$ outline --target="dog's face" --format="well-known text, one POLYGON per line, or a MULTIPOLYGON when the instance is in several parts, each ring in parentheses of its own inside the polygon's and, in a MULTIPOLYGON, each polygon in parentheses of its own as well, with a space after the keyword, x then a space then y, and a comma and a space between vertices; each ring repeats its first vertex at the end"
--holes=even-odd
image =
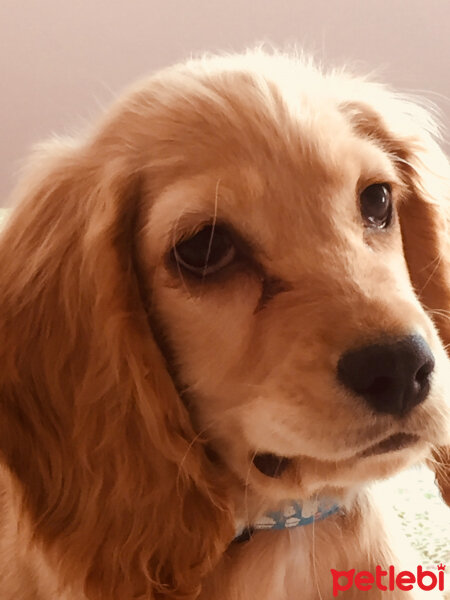
POLYGON ((411 193, 411 184, 402 169, 401 161, 381 140, 358 129, 350 109, 334 95, 339 81, 301 74, 295 82, 234 71, 209 75, 211 99, 201 104, 197 88, 187 97, 191 112, 184 115, 190 135, 180 132, 175 119, 165 134, 179 153, 179 175, 155 189, 140 246, 151 280, 152 304, 172 366, 198 431, 242 480, 264 493, 278 496, 314 493, 326 487, 343 487, 389 474, 425 454, 431 443, 446 443, 448 435, 449 360, 431 320, 414 291, 403 249, 400 212, 411 193))

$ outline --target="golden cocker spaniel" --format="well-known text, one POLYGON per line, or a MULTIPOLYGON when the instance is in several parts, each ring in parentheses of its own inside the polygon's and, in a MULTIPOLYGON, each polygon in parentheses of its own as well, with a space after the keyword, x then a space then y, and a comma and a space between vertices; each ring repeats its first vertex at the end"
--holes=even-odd
MULTIPOLYGON (((96 127, 74 141, 58 139, 39 149, 18 192, 19 203, 0 241, 0 475, 0 600, 306 600, 361 597, 360 588, 348 582, 351 571, 375 573, 376 568, 400 567, 381 517, 363 484, 386 477, 423 458, 431 461, 444 497, 449 501, 450 361, 446 351, 450 341, 450 166, 435 140, 435 125, 425 110, 383 86, 342 71, 325 73, 306 60, 257 50, 243 55, 204 58, 165 70, 131 90, 112 107, 96 127)), ((384 591, 373 581, 364 598, 416 598, 421 589, 384 591)))

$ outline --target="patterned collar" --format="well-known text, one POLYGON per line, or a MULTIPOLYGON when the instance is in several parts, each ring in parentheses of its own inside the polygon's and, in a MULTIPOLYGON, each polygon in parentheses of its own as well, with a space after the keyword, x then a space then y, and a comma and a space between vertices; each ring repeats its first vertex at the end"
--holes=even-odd
POLYGON ((339 511, 340 506, 331 500, 322 498, 320 499, 303 501, 301 504, 299 501, 290 501, 280 510, 267 513, 260 517, 250 526, 238 525, 236 529, 236 535, 233 542, 243 542, 249 540, 255 531, 260 530, 276 530, 289 529, 310 524, 324 519, 339 511))

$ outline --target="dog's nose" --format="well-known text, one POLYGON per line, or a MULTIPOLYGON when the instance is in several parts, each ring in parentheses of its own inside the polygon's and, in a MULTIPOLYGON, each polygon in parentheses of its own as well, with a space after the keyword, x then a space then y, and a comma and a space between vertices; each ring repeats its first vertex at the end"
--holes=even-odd
POLYGON ((395 415, 403 415, 407 413, 414 407, 425 400, 429 392, 430 386, 430 377, 435 364, 433 355, 428 345, 421 336, 414 335, 405 337, 390 343, 380 343, 349 351, 342 356, 338 363, 337 372, 339 381, 352 391, 364 398, 375 411, 382 413, 389 413, 395 415))

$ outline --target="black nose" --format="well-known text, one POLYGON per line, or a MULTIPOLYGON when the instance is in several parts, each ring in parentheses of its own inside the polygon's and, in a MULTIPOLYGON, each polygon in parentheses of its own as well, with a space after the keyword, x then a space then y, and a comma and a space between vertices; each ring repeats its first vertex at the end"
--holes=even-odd
POLYGON ((339 381, 352 391, 364 398, 376 412, 403 415, 410 411, 413 407, 424 401, 430 390, 430 376, 434 368, 434 357, 428 345, 421 336, 415 335, 402 338, 390 343, 375 344, 347 352, 339 359, 337 371, 339 381))

